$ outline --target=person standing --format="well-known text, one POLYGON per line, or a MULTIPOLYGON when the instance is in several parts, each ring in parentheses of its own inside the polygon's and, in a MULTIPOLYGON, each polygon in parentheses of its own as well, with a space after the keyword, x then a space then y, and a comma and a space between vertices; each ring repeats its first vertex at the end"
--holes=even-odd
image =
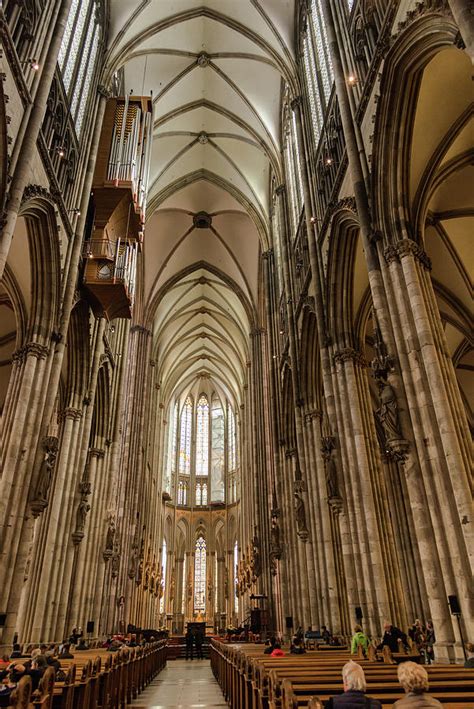
POLYGON ((198 631, 195 636, 196 648, 197 659, 204 659, 203 652, 203 637, 202 633, 198 631))
POLYGON ((436 641, 435 633, 433 624, 432 620, 428 620, 426 625, 425 644, 425 659, 427 664, 431 664, 435 659, 434 654, 434 645, 436 641))
POLYGON ((190 627, 188 627, 185 637, 186 649, 186 660, 189 660, 187 659, 193 660, 194 640, 193 634, 190 627))

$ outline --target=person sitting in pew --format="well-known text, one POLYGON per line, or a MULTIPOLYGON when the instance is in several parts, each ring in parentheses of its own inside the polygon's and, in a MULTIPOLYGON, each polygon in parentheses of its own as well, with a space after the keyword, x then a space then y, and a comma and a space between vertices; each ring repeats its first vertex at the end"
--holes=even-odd
POLYGON ((324 642, 328 644, 331 644, 332 640, 332 635, 330 631, 326 626, 322 626, 321 629, 321 637, 324 642))
POLYGON ((321 701, 318 697, 314 696, 313 698, 312 696, 308 703, 308 709, 323 709, 323 706, 321 701))
POLYGON ((394 709, 429 709, 443 706, 437 699, 427 694, 427 690, 429 689, 428 674, 424 667, 414 662, 407 661, 400 664, 397 670, 398 680, 406 693, 405 697, 395 702, 393 706, 394 709))
POLYGON ((269 640, 267 640, 265 644, 266 646, 264 650, 264 654, 269 655, 273 652, 275 646, 276 638, 272 636, 269 640))
POLYGON ((8 707, 10 704, 10 696, 20 680, 25 675, 25 665, 12 663, 8 669, 6 678, 2 684, 0 684, 0 707, 8 707))
POLYGON ((64 659, 74 659, 74 655, 70 652, 70 643, 64 643, 58 656, 59 661, 60 661, 64 659))
POLYGON ((14 643, 12 652, 10 655, 10 659, 14 659, 22 657, 21 647, 18 643, 14 643))
POLYGON ((290 654, 304 654, 307 652, 306 651, 302 644, 302 640, 298 637, 295 637, 292 644, 290 648, 290 654))
POLYGON ((365 695, 366 687, 365 675, 361 666, 351 660, 343 666, 342 673, 344 693, 330 698, 326 703, 326 709, 381 709, 381 702, 365 695))
POLYGON ((472 643, 467 643, 466 646, 465 645, 468 654, 468 658, 465 660, 464 667, 469 668, 474 668, 474 644, 472 643))
POLYGON ((361 625, 354 625, 354 634, 352 638, 351 645, 351 654, 357 654, 359 646, 362 646, 365 656, 367 653, 367 649, 369 644, 369 640, 367 636, 363 632, 361 625))
POLYGON ((398 653, 398 640, 400 639, 407 650, 408 650, 407 637, 401 630, 394 626, 389 622, 384 622, 384 635, 381 642, 376 649, 382 650, 384 645, 388 646, 392 653, 398 653))
POLYGON ((271 653, 270 654, 271 657, 280 657, 285 655, 284 651, 281 648, 281 644, 277 641, 275 641, 274 647, 271 653))
POLYGON ((45 656, 40 654, 41 655, 37 655, 32 659, 30 668, 26 668, 24 673, 31 677, 32 683, 32 691, 35 691, 38 687, 41 679, 48 666, 47 660, 45 656))
POLYGON ((85 638, 80 638, 78 645, 75 648, 76 651, 82 651, 87 650, 89 649, 84 639, 85 638))

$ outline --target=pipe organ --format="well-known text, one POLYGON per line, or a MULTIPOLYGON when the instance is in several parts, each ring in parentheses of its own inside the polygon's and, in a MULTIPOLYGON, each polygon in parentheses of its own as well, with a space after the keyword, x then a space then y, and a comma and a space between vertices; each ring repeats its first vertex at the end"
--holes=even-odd
POLYGON ((143 239, 153 127, 153 107, 151 97, 127 96, 109 99, 105 113, 94 176, 91 203, 93 222, 91 233, 85 244, 84 284, 90 296, 95 315, 103 315, 110 320, 114 318, 130 318, 133 305, 137 257, 143 239))

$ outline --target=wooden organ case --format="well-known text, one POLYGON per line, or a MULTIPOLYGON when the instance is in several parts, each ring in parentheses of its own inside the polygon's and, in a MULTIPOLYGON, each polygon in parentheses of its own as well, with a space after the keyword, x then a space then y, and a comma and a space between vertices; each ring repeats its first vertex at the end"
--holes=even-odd
POLYGON ((92 308, 97 316, 104 316, 109 320, 116 318, 131 318, 134 296, 137 255, 141 247, 145 217, 153 126, 153 110, 151 97, 128 96, 109 99, 106 107, 95 169, 89 214, 92 214, 92 228, 84 246, 84 284, 90 297, 92 308))

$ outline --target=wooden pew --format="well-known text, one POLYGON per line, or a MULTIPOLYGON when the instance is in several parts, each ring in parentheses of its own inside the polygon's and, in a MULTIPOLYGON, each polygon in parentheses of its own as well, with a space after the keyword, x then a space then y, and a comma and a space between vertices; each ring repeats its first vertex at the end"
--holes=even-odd
POLYGON ((10 699, 9 709, 32 709, 33 705, 30 703, 32 688, 32 682, 30 676, 23 676, 20 680, 16 688, 11 692, 10 699))

